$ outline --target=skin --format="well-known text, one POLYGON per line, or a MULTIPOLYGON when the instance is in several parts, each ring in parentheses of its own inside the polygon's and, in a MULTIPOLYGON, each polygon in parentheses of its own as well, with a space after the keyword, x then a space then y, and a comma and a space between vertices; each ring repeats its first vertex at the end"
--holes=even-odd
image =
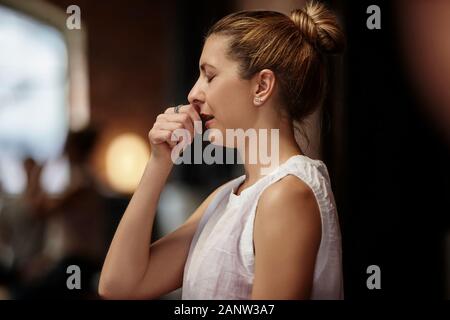
MULTIPOLYGON (((221 132, 225 137, 225 129, 248 128, 264 129, 279 128, 279 164, 295 155, 302 154, 296 142, 290 120, 279 115, 275 108, 279 107, 276 77, 272 71, 267 69, 262 70, 249 80, 240 79, 238 72, 238 62, 232 60, 225 55, 229 39, 219 35, 212 35, 206 40, 199 63, 200 75, 188 96, 189 104, 181 107, 179 114, 175 114, 173 108, 168 108, 157 119, 149 134, 152 154, 141 181, 124 214, 109 249, 102 271, 99 284, 99 293, 103 298, 122 299, 156 298, 182 286, 183 271, 189 250, 189 246, 199 221, 210 202, 222 186, 218 187, 179 228, 148 246, 150 239, 158 199, 173 165, 170 154, 177 141, 170 141, 171 132, 178 128, 186 128, 193 135, 194 121, 200 121, 199 113, 213 114, 211 141, 214 141, 214 132, 221 132), (255 101, 254 97, 259 97, 261 102, 255 101)), ((305 299, 310 298, 315 261, 321 238, 321 224, 320 213, 313 192, 303 181, 292 175, 288 175, 268 187, 261 195, 258 202, 254 227, 255 273, 251 299, 305 299)), ((261 178, 261 163, 251 164, 244 158, 246 178, 236 191, 237 195, 261 178)), ((247 150, 237 150, 241 153, 247 150)))

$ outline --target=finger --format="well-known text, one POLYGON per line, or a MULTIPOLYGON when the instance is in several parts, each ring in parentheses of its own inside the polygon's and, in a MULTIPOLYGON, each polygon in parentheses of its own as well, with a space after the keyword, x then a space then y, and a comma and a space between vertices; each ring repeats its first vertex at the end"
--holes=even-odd
POLYGON ((171 145, 175 145, 177 143, 170 140, 172 133, 172 131, 168 130, 161 129, 157 129, 152 135, 151 142, 154 144, 158 144, 162 143, 167 142, 171 145))
POLYGON ((194 122, 195 121, 201 121, 201 116, 200 118, 199 112, 192 104, 188 104, 186 108, 186 112, 190 115, 194 122))
MULTIPOLYGON (((176 145, 182 143, 183 149, 192 142, 193 138, 193 133, 186 129, 184 124, 179 122, 168 121, 164 122, 159 121, 154 124, 152 131, 153 131, 152 136, 160 137, 159 142, 162 140, 166 141, 172 149, 176 145), (161 136, 161 131, 167 132, 161 136), (155 136, 155 132, 159 134, 155 136), (182 129, 182 132, 178 131, 182 129)), ((189 123, 188 117, 185 114, 186 121, 189 123)))
MULTIPOLYGON (((191 138, 194 134, 194 122, 193 124, 192 119, 188 114, 184 113, 181 113, 183 114, 166 114, 165 117, 166 122, 161 122, 161 126, 165 123, 178 123, 180 124, 191 133, 191 138)), ((169 128, 171 127, 166 127, 169 128)), ((177 127, 180 128, 182 127, 177 127)))
POLYGON ((184 145, 189 145, 193 140, 193 134, 192 129, 187 129, 184 124, 176 122, 164 122, 166 123, 161 123, 157 125, 158 130, 163 130, 170 131, 171 133, 168 141, 172 147, 173 146, 181 143, 184 145))
POLYGON ((178 142, 178 140, 173 140, 172 138, 173 134, 173 130, 157 129, 154 135, 155 139, 154 138, 155 144, 166 143, 171 147, 174 147, 178 142))
MULTIPOLYGON (((189 115, 193 124, 193 125, 195 129, 195 121, 200 121, 201 123, 201 118, 197 109, 191 104, 187 105, 183 105, 179 108, 179 112, 178 114, 183 113, 185 113, 189 115)), ((168 108, 167 110, 166 108, 165 114, 176 114, 175 112, 175 108, 168 108)), ((199 130, 196 132, 200 133, 200 127, 199 130)))
POLYGON ((167 122, 162 122, 155 124, 156 129, 161 130, 166 130, 173 131, 177 129, 182 129, 184 128, 184 124, 180 122, 170 121, 165 121, 167 122))
MULTIPOLYGON (((188 138, 192 141, 193 134, 193 130, 191 126, 191 128, 185 128, 185 125, 181 123, 177 122, 171 122, 167 121, 169 122, 164 122, 157 125, 158 130, 159 129, 168 130, 176 134, 177 138, 178 138, 177 141, 179 141, 182 134, 176 131, 180 130, 187 130, 189 134, 188 138)), ((187 135, 187 133, 183 133, 183 135, 187 135)))
POLYGON ((190 116, 193 122, 195 131, 200 134, 201 134, 202 127, 202 123, 201 118, 199 114, 199 112, 193 105, 189 105, 188 109, 187 107, 187 112, 190 116), (196 124, 195 126, 196 122, 198 122, 197 127, 196 124))

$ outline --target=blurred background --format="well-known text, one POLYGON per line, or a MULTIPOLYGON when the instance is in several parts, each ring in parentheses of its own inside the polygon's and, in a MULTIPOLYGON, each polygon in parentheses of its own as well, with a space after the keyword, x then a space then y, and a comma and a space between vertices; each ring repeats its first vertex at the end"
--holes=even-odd
MULTIPOLYGON (((204 34, 213 23, 225 15, 238 10, 267 9, 287 13, 303 5, 304 1, 246 0, 213 1, 147 0, 118 1, 58 0, 0 0, 0 299, 66 298, 99 299, 96 292, 100 269, 116 227, 140 178, 151 151, 146 137, 158 114, 170 106, 187 102, 187 95, 198 76, 198 65, 204 34), (67 267, 73 264, 80 266, 82 273, 82 290, 67 290, 67 267), (81 9, 81 29, 69 29, 65 23, 73 11, 66 12, 71 4, 81 9)), ((338 15, 347 37, 347 47, 343 56, 332 58, 329 71, 332 82, 324 107, 309 118, 305 130, 311 142, 305 146, 307 156, 324 160, 329 169, 338 208, 343 238, 345 298, 352 299, 417 298, 450 299, 450 88, 450 0, 357 1, 325 1, 338 15), (378 265, 381 270, 381 290, 369 290, 366 285, 369 265, 378 265), (381 29, 367 29, 367 7, 376 4, 381 9, 381 29)), ((153 234, 153 241, 176 229, 215 187, 243 173, 241 165, 215 165, 193 164, 175 166, 160 199, 153 234)), ((160 299, 179 299, 181 292, 177 290, 160 299)))

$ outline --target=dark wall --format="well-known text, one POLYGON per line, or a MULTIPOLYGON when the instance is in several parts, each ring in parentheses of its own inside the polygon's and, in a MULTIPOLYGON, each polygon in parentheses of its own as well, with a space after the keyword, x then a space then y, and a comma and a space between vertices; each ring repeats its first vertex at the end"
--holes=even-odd
POLYGON ((403 53, 399 49, 399 36, 395 23, 396 16, 402 12, 394 9, 391 1, 360 1, 356 2, 338 1, 343 11, 348 45, 345 60, 345 92, 343 113, 346 127, 341 127, 345 135, 344 164, 341 168, 345 173, 345 180, 340 181, 338 204, 342 221, 344 257, 346 298, 444 298, 444 234, 449 228, 448 208, 446 202, 450 189, 450 155, 449 148, 435 129, 434 125, 424 113, 426 106, 419 102, 407 76, 403 53), (380 5, 382 13, 382 30, 370 30, 366 28, 366 8, 372 4, 380 5), (381 267, 381 290, 368 290, 366 286, 366 269, 371 263, 381 267))
POLYGON ((81 10, 81 19, 86 27, 88 63, 90 87, 90 101, 92 120, 106 128, 115 126, 124 130, 130 129, 136 131, 145 137, 158 113, 162 110, 167 102, 169 71, 167 67, 174 58, 169 49, 171 44, 167 34, 171 34, 171 27, 173 3, 169 1, 156 1, 134 0, 129 4, 120 0, 104 1, 72 0, 49 0, 64 11, 70 5, 78 5, 81 10))

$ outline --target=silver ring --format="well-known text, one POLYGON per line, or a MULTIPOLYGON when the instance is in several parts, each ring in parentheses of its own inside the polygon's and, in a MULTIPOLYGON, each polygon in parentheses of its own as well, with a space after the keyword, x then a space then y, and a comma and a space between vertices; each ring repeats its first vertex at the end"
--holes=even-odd
POLYGON ((175 113, 179 113, 180 106, 181 107, 183 106, 181 105, 176 105, 178 106, 174 107, 174 111, 175 113))

